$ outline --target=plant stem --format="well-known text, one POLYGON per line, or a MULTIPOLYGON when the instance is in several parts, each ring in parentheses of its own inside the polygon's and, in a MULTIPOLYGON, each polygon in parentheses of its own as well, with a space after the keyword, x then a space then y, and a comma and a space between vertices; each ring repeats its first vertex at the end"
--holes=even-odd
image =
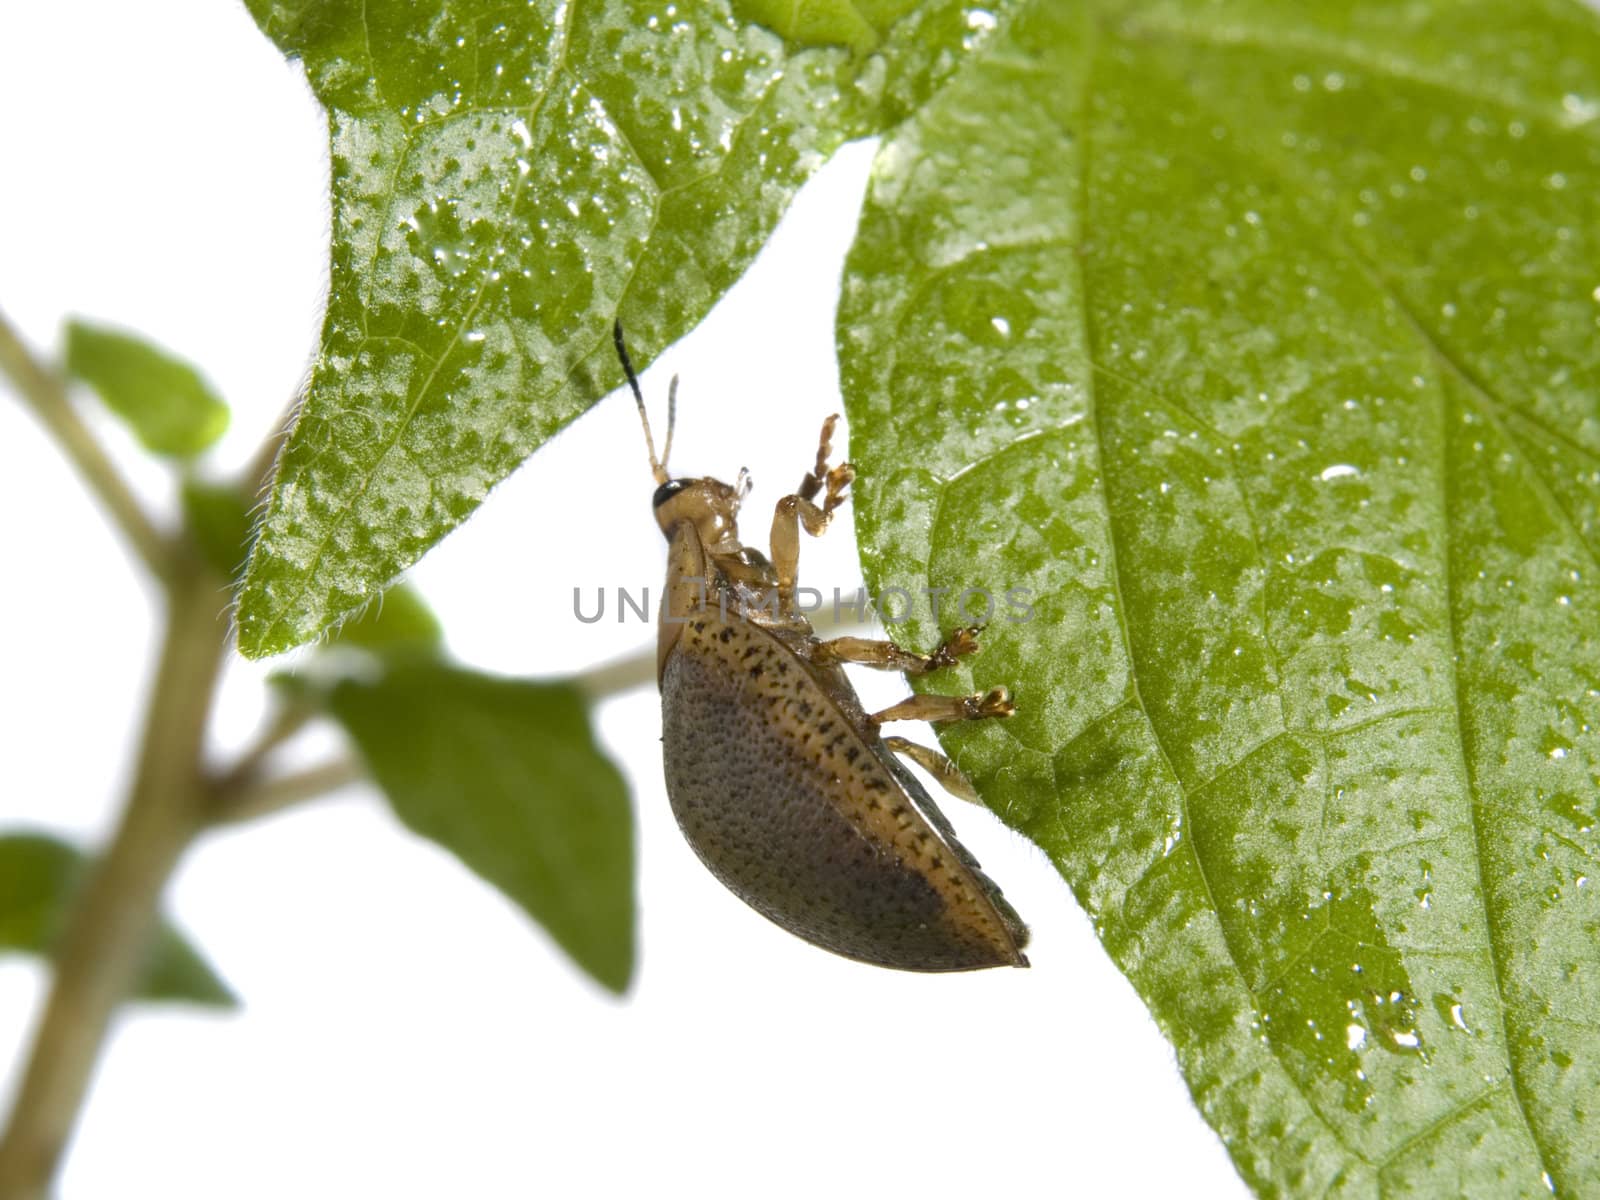
POLYGON ((150 702, 136 774, 116 831, 72 908, 55 955, 52 984, 0 1150, 0 1200, 35 1200, 46 1195, 74 1126, 115 1011, 134 985, 157 922, 161 896, 174 867, 201 827, 208 792, 201 764, 202 744, 213 692, 226 644, 226 626, 217 613, 216 577, 199 565, 183 559, 171 574, 165 637, 150 702))
POLYGON ((151 572, 159 579, 167 578, 173 554, 170 540, 157 529, 72 404, 59 377, 36 361, 6 319, 0 314, 0 371, 10 378, 17 391, 63 449, 91 490, 95 493, 151 572))
MULTIPOLYGON (((257 748, 218 780, 206 771, 203 741, 230 632, 217 599, 226 582, 204 565, 182 535, 168 536, 159 531, 76 411, 59 376, 39 362, 0 314, 0 368, 62 449, 163 588, 168 606, 160 658, 147 709, 137 768, 112 839, 98 858, 71 907, 55 950, 50 988, 0 1145, 0 1200, 42 1200, 51 1189, 117 1010, 136 983, 158 923, 162 893, 185 851, 206 828, 221 820, 243 820, 334 789, 361 775, 354 761, 341 761, 269 781, 260 777, 269 753, 298 730, 310 714, 293 708, 281 715, 257 748)), ((264 487, 292 415, 292 405, 244 473, 240 488, 248 492, 264 487)))
POLYGON ((215 828, 254 820, 331 793, 367 777, 366 769, 354 758, 337 758, 326 763, 272 778, 255 780, 243 783, 212 806, 211 823, 215 828))
POLYGON ((653 646, 593 668, 575 677, 571 681, 589 702, 593 704, 656 682, 656 651, 653 646))
POLYGON ((240 756, 230 768, 214 782, 213 791, 216 797, 214 808, 220 810, 237 794, 258 785, 262 774, 274 752, 290 740, 317 716, 315 710, 299 702, 292 702, 279 709, 272 717, 267 728, 256 742, 240 756))
MULTIPOLYGON (((204 830, 278 811, 356 781, 365 773, 355 760, 345 758, 275 778, 263 777, 270 755, 302 727, 310 710, 292 708, 281 714, 256 746, 219 777, 206 772, 203 741, 230 633, 217 601, 223 582, 196 557, 185 536, 166 537, 155 527, 72 405, 59 378, 36 360, 0 315, 0 367, 65 452, 166 591, 167 611, 161 655, 147 710, 137 769, 115 832, 72 905, 56 952, 50 989, 0 1146, 0 1200, 43 1200, 52 1186, 117 1010, 133 989, 158 923, 162 894, 183 855, 204 830)), ((577 681, 592 702, 646 684, 655 678, 655 651, 643 650, 625 660, 595 669, 577 681)), ((292 408, 240 478, 241 489, 264 488, 292 415, 292 408)), ((819 632, 852 624, 818 619, 819 632)))

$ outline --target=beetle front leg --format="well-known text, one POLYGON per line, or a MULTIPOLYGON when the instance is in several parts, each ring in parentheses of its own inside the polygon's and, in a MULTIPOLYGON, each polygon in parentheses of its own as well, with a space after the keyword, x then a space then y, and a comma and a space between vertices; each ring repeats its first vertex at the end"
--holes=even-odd
POLYGON ((887 670, 898 670, 910 675, 919 675, 953 665, 962 657, 976 652, 980 648, 977 639, 978 627, 965 627, 954 631, 929 655, 902 648, 890 641, 852 637, 840 637, 818 642, 811 648, 811 661, 821 664, 849 663, 887 670))
POLYGON ((969 720, 1011 716, 1015 710, 1005 686, 998 686, 985 693, 974 693, 968 696, 916 695, 871 715, 869 719, 878 724, 899 720, 923 720, 937 723, 958 720, 969 720))
POLYGON ((793 611, 798 565, 800 526, 813 537, 820 536, 829 525, 833 513, 846 499, 846 490, 854 478, 854 467, 847 462, 828 469, 827 461, 831 448, 831 436, 838 419, 837 413, 824 421, 815 465, 802 481, 796 492, 779 500, 775 510, 770 539, 771 560, 777 574, 780 609, 785 612, 793 611), (814 500, 820 492, 824 496, 819 506, 814 500))
POLYGON ((831 414, 824 422, 821 431, 817 456, 813 468, 803 479, 796 491, 798 495, 807 500, 814 500, 818 493, 827 487, 824 508, 831 512, 842 500, 842 491, 854 477, 854 467, 847 462, 830 470, 827 463, 831 453, 831 439, 839 419, 839 414, 831 414))

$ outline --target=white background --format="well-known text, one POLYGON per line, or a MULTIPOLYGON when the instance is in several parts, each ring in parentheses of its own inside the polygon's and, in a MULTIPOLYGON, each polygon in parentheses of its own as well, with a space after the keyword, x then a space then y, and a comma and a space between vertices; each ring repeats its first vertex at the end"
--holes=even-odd
MULTIPOLYGON (((1033 969, 930 978, 859 967, 802 944, 745 909, 706 874, 676 832, 662 791, 655 693, 638 690, 600 709, 601 734, 632 780, 640 828, 641 967, 627 1000, 614 1001, 574 971, 539 930, 441 851, 402 832, 366 787, 201 844, 176 876, 168 906, 245 1000, 236 1016, 143 1008, 121 1019, 65 1169, 63 1195, 169 1197, 635 1195, 679 1187, 712 1197, 918 1190, 930 1195, 1244 1195, 1224 1152, 1193 1108, 1167 1046, 1042 854, 978 809, 946 803, 963 836, 1034 928, 1033 969)), ((200 364, 235 409, 217 467, 241 465, 302 379, 318 333, 326 264, 326 150, 321 118, 298 67, 285 63, 235 2, 107 3, 11 5, 0 23, 0 101, 5 169, 0 194, 0 306, 34 346, 52 348, 68 312, 134 327, 200 364)), ((126 774, 151 661, 156 598, 56 450, 10 395, 0 393, 0 503, 5 514, 0 829, 25 824, 92 840, 104 834, 126 774)), ((614 395, 546 448, 413 572, 465 662, 513 674, 571 673, 651 644, 651 627, 575 621, 571 587, 658 587, 665 553, 649 514, 650 481, 631 403, 614 395)), ((800 478, 822 417, 839 407, 833 351, 833 299, 872 152, 851 146, 804 193, 760 262, 698 330, 645 377, 659 407, 670 372, 682 372, 676 467, 728 477, 748 465, 763 508, 800 478)), ((0 1091, 8 1095, 43 993, 37 965, 0 960, 0 1091)), ((261 665, 230 663, 213 745, 219 759, 248 742, 262 716, 261 665)), ((849 520, 803 550, 802 583, 851 589, 859 582, 849 520)), ((109 421, 90 415, 151 504, 170 514, 172 483, 109 421)), ((869 706, 901 694, 894 678, 863 679, 869 706)), ((295 747, 306 762, 337 744, 327 733, 295 747)))

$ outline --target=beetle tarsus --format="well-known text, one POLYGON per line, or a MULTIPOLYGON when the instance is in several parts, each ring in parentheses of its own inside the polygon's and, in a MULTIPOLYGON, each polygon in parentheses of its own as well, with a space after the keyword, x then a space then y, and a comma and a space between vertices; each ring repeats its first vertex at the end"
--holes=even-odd
POLYGON ((921 720, 939 723, 952 721, 1010 717, 1016 711, 1007 689, 1001 685, 983 693, 974 693, 966 696, 916 695, 871 715, 871 720, 879 724, 897 720, 921 720))
POLYGON ((976 635, 980 627, 965 627, 952 632, 933 652, 926 654, 903 648, 890 641, 846 636, 817 642, 812 649, 811 660, 823 665, 848 663, 886 670, 897 670, 909 675, 921 675, 953 665, 962 657, 975 653, 979 647, 976 635))
POLYGON ((982 626, 969 626, 956 629, 932 652, 926 656, 927 662, 926 670, 930 671, 957 664, 960 658, 973 654, 980 648, 977 635, 981 630, 982 626))

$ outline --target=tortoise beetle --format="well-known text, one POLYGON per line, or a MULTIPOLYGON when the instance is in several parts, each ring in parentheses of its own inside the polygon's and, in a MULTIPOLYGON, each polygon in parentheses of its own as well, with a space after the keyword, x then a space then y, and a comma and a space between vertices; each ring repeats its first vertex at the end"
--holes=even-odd
POLYGON ((807 941, 854 960, 901 970, 939 972, 1026 965, 1027 927, 955 835, 950 824, 897 754, 916 762, 956 796, 980 803, 970 784, 950 759, 929 748, 879 732, 891 720, 943 721, 1008 717, 1014 710, 1005 687, 965 696, 916 695, 876 713, 866 713, 842 667, 846 662, 922 675, 977 651, 977 628, 958 628, 928 655, 857 636, 820 639, 795 599, 800 532, 821 536, 855 476, 849 463, 828 466, 837 415, 824 421, 816 461, 795 492, 778 500, 771 528, 769 558, 740 542, 736 518, 751 485, 743 470, 734 485, 709 477, 671 477, 668 472, 678 379, 672 381, 664 452, 658 460, 643 398, 619 322, 613 327, 615 346, 640 414, 655 482, 653 512, 670 549, 658 623, 657 677, 661 696, 665 777, 670 806, 687 841, 712 874, 758 912, 807 941))

